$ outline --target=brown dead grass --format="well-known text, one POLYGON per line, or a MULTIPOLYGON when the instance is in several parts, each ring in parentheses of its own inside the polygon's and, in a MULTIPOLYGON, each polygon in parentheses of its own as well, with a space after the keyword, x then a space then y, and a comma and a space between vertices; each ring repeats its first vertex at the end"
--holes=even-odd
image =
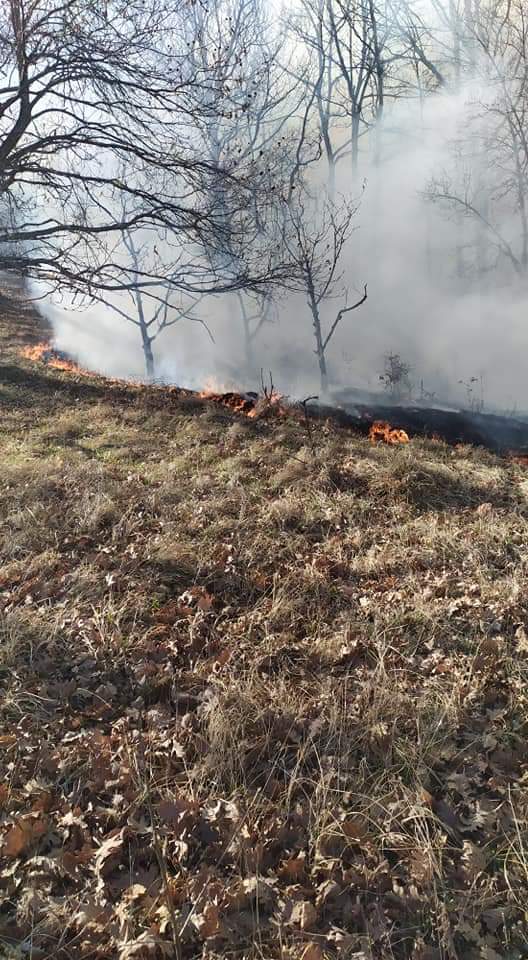
POLYGON ((526 957, 527 823, 528 497, 524 469, 475 450, 417 441, 401 448, 380 447, 331 426, 316 427, 314 458, 302 424, 293 421, 245 421, 221 408, 159 391, 73 378, 18 359, 17 310, 12 306, 3 321, 1 457, 0 679, 3 684, 0 801, 1 957, 155 960, 162 957, 407 958, 411 960, 489 960, 526 957))

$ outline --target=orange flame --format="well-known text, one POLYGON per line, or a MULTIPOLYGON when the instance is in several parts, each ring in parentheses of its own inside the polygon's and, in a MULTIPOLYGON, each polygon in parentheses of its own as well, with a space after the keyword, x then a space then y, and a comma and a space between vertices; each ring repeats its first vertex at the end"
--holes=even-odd
POLYGON ((286 408, 283 402, 284 398, 272 388, 264 390, 263 395, 243 394, 235 390, 228 390, 219 385, 215 378, 211 377, 206 380, 205 388, 197 395, 202 398, 222 405, 249 418, 257 418, 271 409, 280 414, 286 414, 286 408))
POLYGON ((255 405, 256 401, 249 397, 245 397, 239 393, 234 391, 220 392, 213 392, 209 390, 205 390, 199 393, 200 397, 222 405, 228 407, 236 412, 244 414, 249 417, 254 417, 257 415, 255 405))
MULTIPOLYGON (((260 396, 248 394, 242 394, 235 390, 225 390, 212 377, 206 381, 206 388, 198 394, 198 397, 218 403, 250 418, 257 418, 272 408, 277 412, 283 415, 286 411, 282 397, 272 387, 268 390, 264 389, 264 394, 260 396)), ((87 376, 94 375, 91 371, 83 368, 74 361, 57 351, 50 342, 44 341, 25 348, 21 351, 24 357, 34 362, 42 362, 51 367, 74 374, 87 376)), ((110 378, 111 383, 134 383, 135 381, 126 381, 110 378)))
POLYGON ((78 364, 73 361, 68 359, 57 352, 50 343, 44 341, 32 346, 28 346, 22 350, 22 355, 28 359, 36 362, 41 361, 54 368, 72 373, 81 374, 88 374, 78 364))
POLYGON ((382 441, 390 445, 405 444, 409 442, 409 437, 405 430, 392 428, 388 423, 381 421, 376 421, 370 426, 369 436, 370 442, 382 441))

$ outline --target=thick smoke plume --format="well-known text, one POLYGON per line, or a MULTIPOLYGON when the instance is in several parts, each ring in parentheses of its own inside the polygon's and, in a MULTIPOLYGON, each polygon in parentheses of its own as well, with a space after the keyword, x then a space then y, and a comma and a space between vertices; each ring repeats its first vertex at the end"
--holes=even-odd
MULTIPOLYGON (((368 283, 368 299, 361 309, 344 317, 328 349, 329 393, 349 388, 377 392, 383 390, 384 357, 396 353, 410 368, 413 397, 457 405, 484 404, 488 409, 528 410, 528 385, 524 371, 528 340, 525 271, 513 269, 506 248, 514 245, 516 209, 503 202, 488 177, 485 150, 493 145, 494 114, 501 91, 492 75, 469 69, 460 83, 440 85, 423 96, 401 94, 386 104, 382 120, 361 135, 356 170, 345 156, 336 167, 334 200, 361 201, 342 259, 343 283, 352 301, 368 283)), ((219 384, 251 389, 258 386, 261 370, 272 371, 275 383, 284 393, 299 396, 320 392, 310 313, 304 295, 285 286, 273 289, 273 305, 252 343, 252 356, 248 356, 236 292, 203 296, 196 309, 200 324, 185 318, 165 331, 153 344, 157 379, 199 388, 212 377, 219 384)), ((65 295, 62 304, 48 300, 41 307, 52 319, 58 347, 77 357, 82 364, 113 376, 144 377, 144 359, 138 331, 112 309, 99 302, 75 311, 65 295)), ((305 168, 305 179, 313 193, 326 189, 328 175, 323 150, 319 158, 305 168)), ((337 309, 334 302, 323 304, 323 317, 328 324, 337 309)), ((114 306, 124 306, 124 295, 113 295, 114 306)), ((265 306, 257 298, 255 310, 262 312, 265 306)))

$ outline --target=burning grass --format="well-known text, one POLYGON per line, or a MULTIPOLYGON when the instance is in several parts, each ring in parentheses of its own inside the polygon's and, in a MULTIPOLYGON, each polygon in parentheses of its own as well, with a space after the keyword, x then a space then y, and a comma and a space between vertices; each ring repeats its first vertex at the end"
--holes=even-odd
MULTIPOLYGON (((277 415, 293 414, 293 408, 288 408, 285 399, 275 391, 272 382, 269 388, 263 384, 262 393, 243 393, 221 387, 211 378, 201 392, 182 391, 174 387, 170 388, 172 394, 190 396, 226 407, 236 413, 255 419, 271 412, 277 415)), ((62 351, 56 349, 50 341, 43 341, 23 347, 20 352, 22 357, 35 363, 43 364, 55 370, 86 377, 97 377, 96 373, 80 366, 77 362, 62 351)), ((119 380, 115 378, 103 378, 112 383, 129 384, 142 388, 143 384, 132 380, 119 380)))
POLYGON ((392 428, 389 423, 379 421, 375 421, 370 428, 369 434, 369 438, 373 443, 381 441, 390 445, 404 444, 409 443, 409 437, 406 431, 401 429, 392 428))
POLYGON ((65 354, 57 350, 47 341, 45 341, 25 347, 20 351, 23 357, 34 362, 43 362, 52 368, 71 373, 78 374, 86 372, 79 365, 65 354))
POLYGON ((322 422, 308 436, 302 418, 244 418, 222 405, 213 418, 204 402, 173 392, 56 376, 51 367, 21 378, 15 355, 4 368, 1 443, 0 567, 2 720, 0 878, 4 901, 0 922, 0 956, 58 960, 148 960, 235 957, 304 960, 493 960, 526 955, 525 896, 527 886, 528 492, 519 465, 470 448, 418 440, 386 446, 322 422))

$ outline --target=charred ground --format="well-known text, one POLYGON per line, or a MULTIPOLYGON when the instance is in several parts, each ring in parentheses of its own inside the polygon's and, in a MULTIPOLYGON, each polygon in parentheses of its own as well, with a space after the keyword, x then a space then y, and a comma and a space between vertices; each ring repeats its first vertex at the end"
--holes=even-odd
POLYGON ((324 421, 307 428, 301 418, 270 415, 249 419, 213 403, 172 391, 128 386, 39 366, 19 356, 22 347, 43 337, 30 310, 4 300, 1 330, 1 642, 2 720, 0 956, 44 958, 282 957, 293 958, 521 958, 527 954, 525 894, 528 881, 527 764, 528 475, 523 467, 481 450, 416 439, 402 446, 373 445, 364 437, 324 421))

